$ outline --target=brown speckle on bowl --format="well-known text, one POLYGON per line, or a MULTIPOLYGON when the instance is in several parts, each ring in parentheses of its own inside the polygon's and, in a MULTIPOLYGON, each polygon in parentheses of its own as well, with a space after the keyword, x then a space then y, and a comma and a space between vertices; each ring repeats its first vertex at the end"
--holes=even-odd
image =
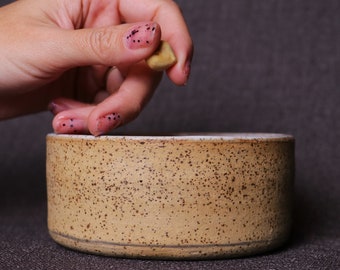
POLYGON ((51 236, 59 243, 78 250, 106 255, 133 257, 166 258, 208 258, 242 256, 261 252, 272 249, 282 244, 288 237, 291 225, 291 202, 293 182, 294 158, 294 140, 288 136, 249 138, 237 137, 233 139, 227 139, 218 136, 207 139, 184 137, 171 138, 151 137, 130 138, 122 136, 100 137, 69 135, 48 135, 47 140, 48 225, 51 236))

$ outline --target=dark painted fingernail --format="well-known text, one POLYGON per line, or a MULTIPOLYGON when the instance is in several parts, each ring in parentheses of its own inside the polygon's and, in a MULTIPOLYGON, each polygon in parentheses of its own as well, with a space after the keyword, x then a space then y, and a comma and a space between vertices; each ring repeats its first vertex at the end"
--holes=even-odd
POLYGON ((97 128, 95 133, 93 134, 96 136, 102 135, 117 127, 121 124, 121 118, 120 114, 116 113, 112 113, 108 114, 98 118, 97 123, 97 128))

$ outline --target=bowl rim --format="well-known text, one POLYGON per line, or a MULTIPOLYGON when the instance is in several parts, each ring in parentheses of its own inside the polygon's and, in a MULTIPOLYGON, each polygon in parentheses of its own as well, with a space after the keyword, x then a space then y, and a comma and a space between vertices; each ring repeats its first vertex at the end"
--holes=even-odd
POLYGON ((244 133, 242 132, 235 132, 231 133, 225 132, 182 132, 180 133, 170 133, 151 135, 139 134, 115 134, 98 136, 79 134, 62 134, 50 133, 45 137, 50 138, 68 139, 77 140, 95 140, 99 141, 106 140, 131 140, 135 141, 158 140, 165 140, 198 141, 264 141, 294 141, 294 136, 289 134, 279 133, 273 133, 251 132, 244 133))

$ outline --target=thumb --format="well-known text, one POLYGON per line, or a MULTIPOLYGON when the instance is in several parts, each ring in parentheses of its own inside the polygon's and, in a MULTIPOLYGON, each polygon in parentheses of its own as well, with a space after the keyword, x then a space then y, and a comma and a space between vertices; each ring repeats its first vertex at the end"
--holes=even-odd
POLYGON ((160 26, 156 23, 152 22, 141 22, 143 23, 129 24, 91 29, 82 29, 65 31, 63 46, 61 47, 63 57, 58 59, 60 65, 64 68, 69 68, 77 66, 95 65, 97 64, 109 66, 118 66, 121 64, 130 64, 138 62, 150 56, 157 48, 160 42, 161 32, 160 26))

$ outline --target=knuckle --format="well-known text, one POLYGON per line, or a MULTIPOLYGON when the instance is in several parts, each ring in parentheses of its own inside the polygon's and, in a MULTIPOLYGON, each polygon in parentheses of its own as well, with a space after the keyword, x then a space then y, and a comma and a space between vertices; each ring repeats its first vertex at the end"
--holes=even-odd
POLYGON ((140 102, 136 101, 134 101, 130 102, 132 101, 129 102, 128 111, 129 117, 127 117, 131 120, 130 121, 137 118, 140 114, 142 110, 142 104, 140 102))
POLYGON ((100 28, 102 29, 97 29, 93 31, 91 31, 89 40, 89 44, 92 51, 95 55, 97 57, 104 63, 108 62, 109 60, 112 56, 113 52, 114 44, 118 44, 116 35, 109 29, 105 28, 100 28))
POLYGON ((176 12, 180 14, 184 14, 183 13, 181 6, 177 4, 179 3, 175 2, 177 1, 172 0, 168 1, 168 5, 176 12))
POLYGON ((124 111, 125 117, 128 121, 129 122, 137 118, 140 114, 144 106, 143 107, 143 103, 140 99, 129 96, 122 96, 119 103, 121 106, 121 110, 118 111, 124 111))

